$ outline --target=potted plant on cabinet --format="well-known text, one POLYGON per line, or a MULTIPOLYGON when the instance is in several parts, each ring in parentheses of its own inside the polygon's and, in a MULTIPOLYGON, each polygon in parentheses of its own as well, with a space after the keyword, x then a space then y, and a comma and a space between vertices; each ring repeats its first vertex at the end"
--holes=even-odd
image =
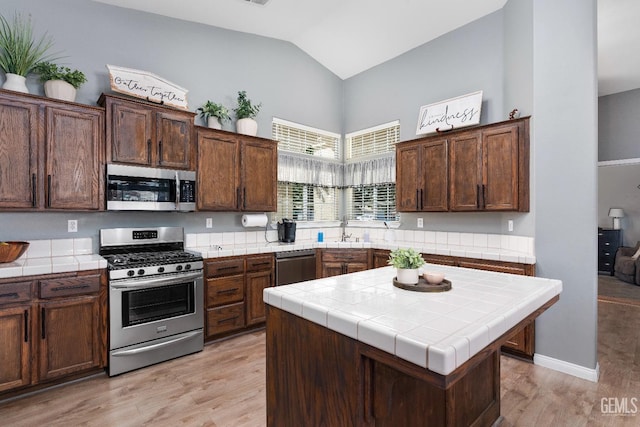
POLYGON ((46 53, 53 45, 52 38, 45 33, 38 41, 34 40, 32 27, 30 19, 23 19, 22 15, 16 13, 11 24, 4 16, 0 15, 0 68, 5 72, 6 80, 1 88, 25 93, 29 93, 26 83, 26 77, 38 63, 52 57, 46 53))
POLYGON ((407 284, 417 284, 419 281, 419 268, 426 263, 420 254, 411 248, 406 249, 400 248, 390 252, 388 263, 397 269, 397 276, 396 280, 400 283, 407 284))
POLYGON ((45 61, 35 65, 33 72, 40 75, 40 79, 44 84, 44 90, 47 97, 74 102, 76 95, 76 90, 87 81, 85 74, 77 69, 72 71, 70 68, 57 65, 53 63, 45 61))
POLYGON ((222 129, 222 123, 230 119, 229 113, 228 109, 224 105, 215 103, 209 100, 203 105, 196 110, 205 121, 206 121, 209 128, 218 129, 222 129))
POLYGON ((239 91, 237 101, 238 105, 234 110, 237 119, 236 126, 238 133, 253 136, 257 135, 257 123, 254 119, 258 113, 262 104, 253 105, 250 99, 247 98, 246 91, 239 91))

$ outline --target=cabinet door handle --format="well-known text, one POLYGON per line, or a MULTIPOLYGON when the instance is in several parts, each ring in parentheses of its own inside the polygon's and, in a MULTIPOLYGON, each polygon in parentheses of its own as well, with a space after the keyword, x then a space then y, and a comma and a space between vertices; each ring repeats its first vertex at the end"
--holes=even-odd
POLYGON ((416 210, 420 210, 420 190, 418 189, 416 189, 416 210))
POLYGON ((483 184, 482 187, 482 207, 485 208, 486 208, 486 185, 483 184))
POLYGON ((241 192, 240 188, 237 188, 236 195, 237 198, 236 203, 236 208, 238 208, 239 210, 240 204, 240 198, 241 192))
POLYGON ((227 289, 225 290, 221 290, 217 291, 217 294, 220 295, 225 295, 237 293, 236 292, 240 289, 236 287, 236 288, 227 289))
POLYGON ((148 163, 151 164, 151 141, 150 137, 147 141, 147 149, 148 163))
MULTIPOLYGON (((424 209, 424 205, 423 200, 424 202, 423 193, 423 189, 420 189, 420 210, 424 209)), ((425 192, 426 194, 426 191, 425 192)))
POLYGON ((36 191, 36 173, 32 174, 32 207, 36 207, 37 204, 36 201, 37 196, 36 191))
POLYGON ((246 209, 246 187, 244 187, 243 190, 243 209, 246 209))
POLYGON ((25 327, 24 336, 24 342, 28 342, 29 338, 29 327, 28 314, 28 310, 24 310, 24 329, 25 327))
POLYGON ((160 140, 159 143, 159 156, 158 163, 161 164, 162 164, 163 160, 163 151, 162 140, 160 140))
POLYGON ((41 308, 41 338, 44 339, 45 339, 46 335, 45 330, 46 323, 45 318, 45 307, 41 308))
POLYGON ((48 175, 47 180, 47 207, 51 207, 51 186, 52 176, 50 175, 48 175))
POLYGON ((217 324, 220 325, 226 323, 233 322, 240 317, 237 315, 235 316, 224 319, 222 319, 218 320, 217 324))

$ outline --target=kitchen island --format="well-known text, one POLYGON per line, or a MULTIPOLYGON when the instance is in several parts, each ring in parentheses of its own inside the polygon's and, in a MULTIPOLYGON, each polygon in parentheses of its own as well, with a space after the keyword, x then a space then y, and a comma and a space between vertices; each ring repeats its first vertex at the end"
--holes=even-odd
POLYGON ((500 347, 514 332, 528 324, 558 300, 562 285, 561 281, 452 267, 427 265, 425 269, 443 271, 454 287, 451 291, 439 293, 412 292, 394 287, 395 268, 389 267, 266 289, 263 297, 267 305, 267 426, 325 425, 329 426, 360 425, 393 426, 489 426, 500 420, 500 347))

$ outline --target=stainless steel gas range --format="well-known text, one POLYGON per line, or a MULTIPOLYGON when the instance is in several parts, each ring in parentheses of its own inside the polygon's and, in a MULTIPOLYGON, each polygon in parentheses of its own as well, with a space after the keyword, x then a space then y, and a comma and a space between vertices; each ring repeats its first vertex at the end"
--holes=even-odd
POLYGON ((109 283, 109 376, 115 375, 202 350, 204 341, 203 262, 201 255, 184 250, 184 236, 182 227, 157 227, 153 228, 120 228, 100 230, 100 254, 108 261, 109 283))

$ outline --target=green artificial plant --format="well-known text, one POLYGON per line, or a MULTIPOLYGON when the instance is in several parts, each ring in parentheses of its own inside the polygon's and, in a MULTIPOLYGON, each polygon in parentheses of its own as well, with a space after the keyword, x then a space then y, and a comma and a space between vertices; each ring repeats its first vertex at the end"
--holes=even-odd
POLYGON ((238 106, 234 110, 237 119, 249 118, 253 119, 258 113, 262 104, 253 105, 250 99, 247 98, 246 91, 239 91, 237 100, 238 106))
POLYGON ((222 122, 230 120, 229 111, 224 105, 215 103, 209 100, 207 102, 196 110, 205 121, 211 116, 218 118, 222 122))
POLYGON ((420 253, 416 252, 414 249, 410 248, 406 249, 400 248, 394 250, 390 252, 388 264, 396 268, 403 269, 416 269, 420 267, 425 264, 425 262, 420 253))
POLYGON ((51 37, 45 33, 39 40, 34 41, 33 30, 30 18, 26 19, 21 15, 16 13, 14 17, 13 22, 9 22, 4 16, 0 15, 0 68, 6 73, 15 74, 26 77, 34 68, 41 61, 52 59, 47 53, 53 45, 53 41, 51 37))
POLYGON ((39 63, 34 67, 33 72, 40 75, 40 81, 45 82, 51 80, 63 80, 70 84, 77 89, 87 81, 85 74, 77 69, 72 71, 70 68, 56 65, 57 64, 45 61, 39 63))

